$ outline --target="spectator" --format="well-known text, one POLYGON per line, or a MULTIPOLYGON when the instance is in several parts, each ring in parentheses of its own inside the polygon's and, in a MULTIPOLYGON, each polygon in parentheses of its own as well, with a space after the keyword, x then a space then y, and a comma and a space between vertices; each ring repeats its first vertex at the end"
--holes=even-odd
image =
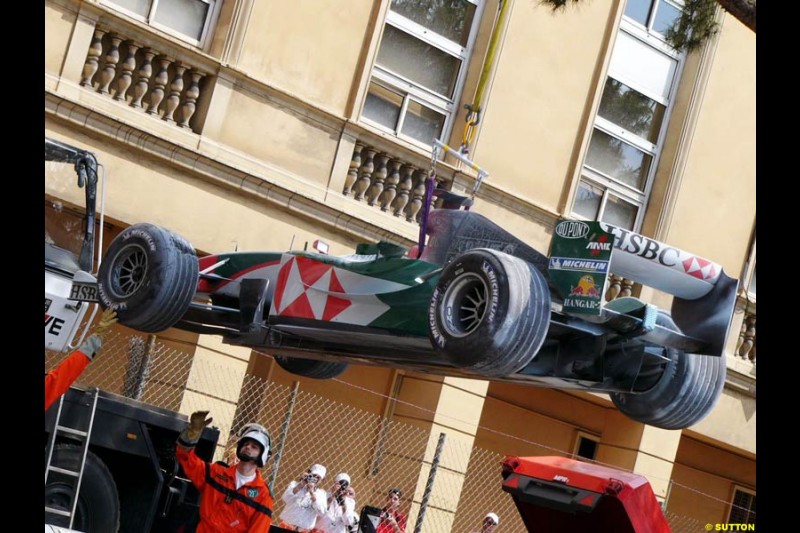
POLYGON ((490 512, 484 517, 481 525, 480 532, 472 532, 475 533, 493 533, 499 524, 499 518, 497 514, 490 512))
POLYGON ((263 467, 271 454, 271 438, 264 427, 254 423, 247 424, 240 430, 237 445, 237 463, 229 466, 221 462, 207 463, 196 455, 194 449, 204 428, 211 423, 212 418, 205 419, 209 411, 197 411, 191 415, 189 425, 179 434, 176 456, 186 475, 190 479, 201 495, 200 508, 200 520, 196 533, 235 532, 268 533, 272 522, 273 498, 258 469, 263 467))
POLYGON ((59 398, 64 394, 93 359, 102 346, 102 339, 112 325, 118 321, 115 310, 109 308, 102 313, 100 321, 94 332, 77 350, 73 352, 56 367, 45 375, 45 412, 59 398))
POLYGON ((313 530, 318 518, 325 514, 327 509, 327 494, 322 488, 318 488, 318 484, 325 478, 326 468, 319 464, 314 464, 302 475, 290 482, 282 497, 286 505, 280 515, 280 527, 293 531, 306 532, 313 530))
POLYGON ((358 517, 355 510, 355 501, 354 497, 355 493, 350 484, 351 480, 347 473, 339 473, 335 478, 331 491, 327 495, 327 500, 328 506, 326 512, 317 520, 316 529, 324 533, 349 533, 352 527, 358 523, 358 517))
POLYGON ((399 511, 400 499, 402 495, 402 491, 398 488, 393 488, 388 491, 386 505, 383 507, 376 533, 404 533, 406 527, 407 517, 399 511))

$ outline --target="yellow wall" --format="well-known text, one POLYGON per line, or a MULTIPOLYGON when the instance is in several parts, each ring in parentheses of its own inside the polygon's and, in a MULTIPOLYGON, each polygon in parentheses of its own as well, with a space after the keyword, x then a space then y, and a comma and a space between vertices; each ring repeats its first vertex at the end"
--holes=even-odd
POLYGON ((44 41, 45 53, 45 74, 48 75, 58 76, 61 70, 61 66, 65 57, 71 31, 73 25, 75 20, 75 15, 61 5, 53 3, 45 3, 45 26, 48 30, 47 35, 44 41))
POLYGON ((582 3, 556 14, 536 2, 514 1, 507 33, 497 63, 497 68, 473 152, 474 159, 491 172, 491 184, 511 192, 515 196, 538 203, 552 210, 558 210, 564 189, 572 175, 576 157, 586 124, 586 114, 593 98, 598 69, 605 60, 608 22, 614 19, 616 2, 602 0, 582 3))
POLYGON ((355 77, 361 50, 367 36, 367 26, 379 0, 349 0, 345 5, 339 0, 299 0, 291 2, 255 2, 238 67, 253 77, 262 80, 302 99, 342 115, 355 77))
POLYGON ((730 275, 738 277, 748 252, 750 234, 755 222, 756 182, 756 121, 755 34, 731 17, 726 15, 720 34, 709 77, 699 112, 696 129, 690 139, 690 149, 668 237, 669 244, 691 251, 721 264, 730 275))
POLYGON ((673 470, 673 483, 667 508, 672 512, 705 522, 716 517, 719 522, 726 522, 730 507, 727 502, 731 501, 735 485, 755 489, 755 460, 742 457, 701 442, 689 437, 684 436, 678 449, 673 470))

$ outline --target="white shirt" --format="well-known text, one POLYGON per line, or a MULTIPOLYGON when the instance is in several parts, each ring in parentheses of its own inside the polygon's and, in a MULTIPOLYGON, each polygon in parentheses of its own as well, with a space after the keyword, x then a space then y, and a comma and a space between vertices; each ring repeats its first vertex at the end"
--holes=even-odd
POLYGON ((321 530, 325 533, 348 533, 349 527, 355 525, 358 520, 358 516, 355 511, 355 500, 347 495, 344 499, 344 509, 331 495, 332 499, 325 513, 317 521, 315 527, 321 530))
POLYGON ((287 504, 279 516, 280 520, 299 528, 307 530, 313 529, 319 516, 325 515, 327 503, 326 492, 320 488, 315 489, 312 495, 304 485, 297 493, 293 493, 293 489, 297 486, 298 480, 292 480, 282 496, 282 500, 287 504))

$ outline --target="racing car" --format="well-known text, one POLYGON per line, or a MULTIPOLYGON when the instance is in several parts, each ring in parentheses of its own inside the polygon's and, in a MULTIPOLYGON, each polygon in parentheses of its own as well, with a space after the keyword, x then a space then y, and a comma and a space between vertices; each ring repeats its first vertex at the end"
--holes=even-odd
POLYGON ((636 233, 600 222, 558 219, 548 255, 544 255, 479 213, 470 210, 437 208, 429 211, 419 243, 411 249, 385 241, 360 244, 352 255, 335 256, 309 251, 239 251, 198 257, 188 240, 165 228, 144 222, 127 227, 112 241, 99 268, 97 292, 102 307, 117 309, 120 323, 145 333, 158 333, 172 327, 201 334, 221 335, 226 344, 246 346, 272 356, 280 367, 296 375, 321 379, 337 377, 351 364, 388 365, 411 370, 548 387, 608 393, 619 410, 636 421, 670 430, 692 426, 710 412, 723 389, 726 371, 724 345, 735 303, 738 281, 726 275, 720 265, 636 233), (632 296, 605 302, 603 296, 611 273, 673 295, 669 311, 632 296))

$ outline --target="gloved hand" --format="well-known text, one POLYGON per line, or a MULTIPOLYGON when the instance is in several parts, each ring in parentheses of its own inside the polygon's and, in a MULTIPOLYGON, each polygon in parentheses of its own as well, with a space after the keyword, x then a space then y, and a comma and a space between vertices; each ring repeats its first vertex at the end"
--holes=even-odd
POLYGON ((188 447, 193 446, 198 442, 204 428, 210 424, 214 419, 210 417, 206 419, 209 411, 197 411, 191 414, 189 424, 181 433, 179 437, 179 443, 188 447))
POLYGON ((95 335, 102 338, 107 332, 111 325, 112 325, 118 321, 118 319, 115 309, 108 308, 102 313, 100 321, 97 327, 94 332, 94 336, 95 335))
POLYGON ((109 308, 102 313, 100 322, 92 335, 86 339, 79 348, 91 361, 100 349, 102 345, 102 339, 110 327, 112 325, 118 321, 115 310, 109 308))

